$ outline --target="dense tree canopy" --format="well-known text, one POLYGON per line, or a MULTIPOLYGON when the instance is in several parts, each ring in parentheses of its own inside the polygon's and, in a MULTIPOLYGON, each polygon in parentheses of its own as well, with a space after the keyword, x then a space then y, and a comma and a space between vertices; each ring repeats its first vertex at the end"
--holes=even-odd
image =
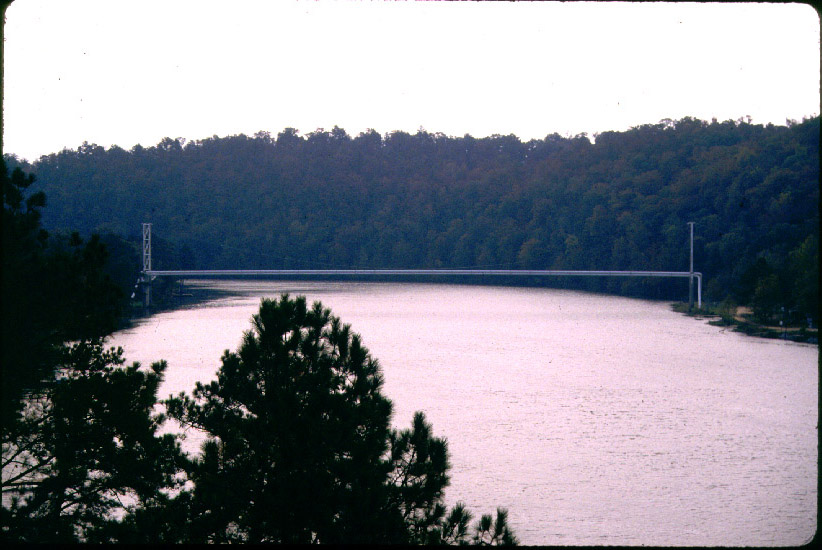
MULTIPOLYGON (((729 297, 744 303, 752 303, 758 281, 743 282, 764 261, 776 277, 774 296, 783 305, 815 316, 819 298, 815 275, 806 268, 818 264, 819 117, 785 126, 757 125, 744 121, 706 122, 689 118, 599 134, 593 144, 586 136, 562 137, 555 134, 523 143, 515 135, 455 138, 419 130, 416 134, 364 132, 353 138, 338 128, 301 135, 289 128, 275 137, 265 133, 190 141, 166 139, 149 149, 137 146, 130 151, 87 144, 44 157, 31 165, 53 205, 44 217, 45 226, 136 235, 142 221, 154 222, 155 233, 185 254, 172 255, 157 267, 220 268, 359 267, 497 267, 514 268, 687 270, 688 266, 688 221, 696 222, 695 267, 705 275, 707 296, 716 301, 729 297)), ((651 297, 681 298, 688 290, 680 279, 552 279, 542 283, 651 297)))

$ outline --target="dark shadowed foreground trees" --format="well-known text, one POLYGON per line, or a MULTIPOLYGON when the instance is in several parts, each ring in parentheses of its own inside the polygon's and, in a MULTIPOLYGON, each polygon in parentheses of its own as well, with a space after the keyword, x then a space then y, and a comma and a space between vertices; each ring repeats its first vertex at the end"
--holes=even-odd
POLYGON ((121 350, 104 348, 104 337, 115 328, 121 296, 106 273, 107 250, 95 236, 85 245, 76 235, 67 240, 52 240, 41 227, 39 209, 46 203, 43 193, 25 195, 33 180, 18 169, 9 174, 3 165, 3 266, 2 509, 0 541, 45 543, 88 542, 305 542, 516 543, 501 509, 494 520, 486 515, 469 531, 470 514, 459 504, 447 514, 442 499, 449 467, 445 440, 434 437, 420 412, 409 431, 390 430, 391 402, 381 394, 382 380, 377 363, 352 332, 318 303, 307 309, 305 299, 264 300, 237 354, 226 352, 216 380, 165 402, 169 413, 184 424, 202 429, 207 436, 201 457, 190 459, 181 452, 177 435, 160 432, 166 417, 158 411, 157 392, 167 365, 161 361, 144 370, 138 363, 126 367, 121 350))
POLYGON ((158 504, 166 500, 165 492, 179 484, 175 477, 184 459, 174 434, 159 436, 157 432, 164 418, 152 412, 165 363, 154 363, 149 371, 142 370, 138 363, 123 368, 122 350, 104 350, 99 342, 84 341, 63 348, 60 372, 56 380, 31 393, 19 417, 3 428, 3 508, 2 535, 5 540, 32 542, 113 541, 111 532, 119 527, 118 517, 134 509, 158 504))
POLYGON ((66 240, 50 238, 40 225, 40 210, 46 202, 43 193, 26 194, 34 179, 17 168, 9 174, 4 164, 1 171, 3 198, 2 225, 2 516, 0 534, 4 540, 20 542, 58 542, 110 540, 108 532, 128 510, 165 500, 164 492, 175 487, 174 475, 180 471, 184 458, 173 435, 159 436, 157 431, 163 419, 152 411, 165 365, 162 361, 143 371, 137 363, 125 368, 121 350, 105 350, 102 339, 116 327, 122 295, 104 270, 108 252, 96 236, 85 244, 75 235, 66 240))
POLYGON ((99 338, 114 330, 124 305, 123 293, 103 269, 109 257, 107 251, 96 234, 84 243, 76 233, 64 238, 51 236, 41 227, 41 212, 46 200, 44 192, 27 193, 35 178, 18 168, 9 173, 4 162, 0 171, 3 200, 2 223, 2 364, 2 418, 5 426, 21 405, 25 392, 39 388, 44 380, 52 378, 61 358, 61 348, 64 342, 99 338))
POLYGON ((159 435, 164 416, 153 411, 166 363, 158 361, 146 372, 137 364, 123 368, 122 350, 105 350, 97 339, 63 346, 56 377, 28 394, 14 423, 3 426, 3 540, 22 542, 221 542, 468 544, 517 544, 504 510, 498 509, 495 519, 486 514, 470 528, 471 514, 459 503, 448 512, 443 502, 449 467, 446 440, 434 436, 422 413, 416 413, 410 429, 398 431, 389 427, 392 403, 380 393, 382 381, 377 362, 351 331, 317 302, 309 309, 303 296, 291 301, 286 294, 278 300, 264 300, 237 353, 225 352, 216 380, 206 385, 198 383, 192 397, 182 394, 165 402, 170 416, 207 434, 199 458, 185 458, 174 434, 159 435))
POLYGON ((184 425, 198 428, 208 435, 201 456, 188 471, 195 488, 183 498, 191 516, 185 540, 203 542, 374 543, 450 543, 475 542, 511 544, 517 542, 507 525, 506 512, 498 509, 496 521, 485 515, 469 532, 470 514, 459 504, 447 514, 442 498, 449 480, 446 440, 434 437, 421 412, 416 414, 410 430, 390 430, 391 402, 381 394, 382 378, 377 364, 357 336, 318 302, 308 309, 304 296, 291 300, 286 294, 278 300, 264 300, 237 353, 225 352, 216 380, 207 385, 198 383, 192 398, 183 394, 166 402, 170 414, 184 425))

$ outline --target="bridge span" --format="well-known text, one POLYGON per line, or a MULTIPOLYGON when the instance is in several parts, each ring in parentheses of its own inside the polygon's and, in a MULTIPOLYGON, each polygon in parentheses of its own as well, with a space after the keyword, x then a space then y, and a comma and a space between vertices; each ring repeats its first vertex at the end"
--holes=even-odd
POLYGON ((697 281, 697 305, 701 309, 702 274, 698 272, 650 271, 591 271, 569 270, 532 270, 476 269, 282 269, 280 270, 148 270, 143 272, 144 277, 151 279, 158 277, 202 278, 259 276, 293 277, 328 276, 530 276, 534 277, 557 276, 606 276, 629 277, 694 277, 697 281))
POLYGON ((203 278, 261 276, 285 277, 338 276, 494 276, 520 276, 535 277, 558 276, 605 276, 628 277, 672 277, 689 278, 692 285, 694 277, 697 281, 697 305, 701 309, 702 273, 693 271, 604 271, 582 270, 474 269, 291 269, 255 270, 153 270, 151 266, 151 224, 143 224, 143 267, 141 279, 146 289, 146 305, 150 305, 150 281, 158 277, 203 278))

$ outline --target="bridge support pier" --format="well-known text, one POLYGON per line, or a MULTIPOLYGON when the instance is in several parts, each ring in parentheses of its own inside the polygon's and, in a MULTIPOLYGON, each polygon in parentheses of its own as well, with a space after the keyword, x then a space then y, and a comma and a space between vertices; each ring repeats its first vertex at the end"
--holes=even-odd
POLYGON ((145 308, 149 308, 152 304, 152 281, 153 277, 144 273, 139 278, 135 289, 135 293, 142 293, 142 301, 145 308))
POLYGON ((152 270, 151 253, 151 223, 142 223, 142 258, 143 262, 141 282, 142 282, 144 291, 144 306, 148 309, 151 305, 151 284, 153 277, 148 273, 152 270))
POLYGON ((151 282, 147 280, 144 284, 144 306, 149 309, 151 305, 151 282))
MULTIPOLYGON (((693 290, 694 268, 694 251, 693 247, 694 231, 694 222, 687 222, 690 229, 690 261, 689 294, 689 302, 688 311, 690 312, 693 307, 693 290)), ((701 309, 701 302, 700 307, 701 309)))

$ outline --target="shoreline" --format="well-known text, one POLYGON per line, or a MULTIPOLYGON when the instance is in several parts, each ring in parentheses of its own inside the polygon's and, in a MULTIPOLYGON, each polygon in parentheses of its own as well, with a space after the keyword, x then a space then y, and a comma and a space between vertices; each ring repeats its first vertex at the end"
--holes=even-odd
MULTIPOLYGON (((707 306, 689 311, 687 302, 671 302, 667 300, 658 300, 668 302, 673 311, 698 319, 708 319, 708 325, 730 328, 735 332, 759 338, 778 339, 818 345, 818 329, 793 326, 784 327, 764 325, 753 320, 750 310, 744 307, 736 307, 732 317, 720 314, 715 307, 707 306)), ((121 325, 117 330, 125 330, 133 327, 143 319, 155 314, 193 306, 215 300, 235 295, 233 292, 197 285, 185 286, 185 294, 173 293, 160 303, 147 308, 135 302, 131 303, 121 325)), ((488 286, 481 283, 464 281, 441 281, 451 284, 478 284, 488 286)), ((530 285, 508 285, 504 284, 500 286, 532 286, 530 285)))
POLYGON ((134 327, 142 320, 156 314, 190 307, 227 297, 233 296, 235 293, 217 289, 185 286, 186 294, 174 293, 149 307, 145 307, 141 302, 133 301, 126 306, 126 310, 117 331, 126 330, 134 327))
POLYGON ((672 310, 697 319, 708 319, 708 324, 713 326, 731 328, 735 332, 758 338, 775 339, 818 345, 818 329, 801 326, 784 326, 766 325, 753 320, 750 309, 742 306, 736 307, 732 316, 722 315, 713 308, 692 309, 689 313, 687 302, 675 302, 670 305, 672 310))

